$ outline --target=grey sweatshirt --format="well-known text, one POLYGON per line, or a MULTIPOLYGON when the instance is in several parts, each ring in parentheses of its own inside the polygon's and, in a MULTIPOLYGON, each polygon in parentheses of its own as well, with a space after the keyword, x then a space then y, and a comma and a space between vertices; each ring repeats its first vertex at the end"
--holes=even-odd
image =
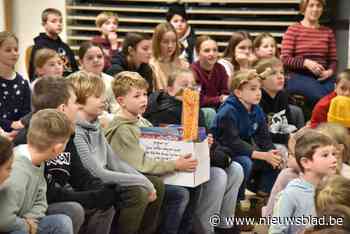
POLYGON ((289 182, 286 188, 278 194, 278 199, 275 205, 273 213, 273 218, 278 217, 285 223, 271 224, 269 231, 269 234, 295 234, 312 225, 302 225, 301 221, 301 217, 317 217, 314 203, 315 189, 314 185, 301 178, 297 178, 289 182), (298 218, 292 221, 300 223, 291 224, 286 223, 286 218, 293 218, 298 218))
POLYGON ((0 232, 10 232, 18 230, 28 231, 25 223, 24 218, 33 218, 37 219, 45 216, 47 208, 46 191, 47 187, 44 175, 44 163, 39 167, 33 165, 30 158, 31 158, 28 150, 27 145, 19 145, 14 150, 15 157, 14 161, 9 179, 9 183, 7 187, 0 191, 0 232))
POLYGON ((150 192, 155 192, 155 189, 152 183, 143 175, 123 161, 122 161, 118 155, 114 153, 112 149, 106 140, 98 122, 98 121, 91 123, 84 120, 78 120, 77 123, 74 140, 78 153, 84 166, 95 176, 100 178, 105 182, 116 182, 123 186, 143 186, 150 192))

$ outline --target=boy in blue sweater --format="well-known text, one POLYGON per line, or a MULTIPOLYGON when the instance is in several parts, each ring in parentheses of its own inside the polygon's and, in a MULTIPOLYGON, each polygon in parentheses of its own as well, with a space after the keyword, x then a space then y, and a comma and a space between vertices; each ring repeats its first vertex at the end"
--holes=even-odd
POLYGON ((239 192, 238 200, 244 200, 244 192, 248 182, 252 185, 249 188, 253 191, 265 195, 269 193, 279 172, 279 166, 281 165, 282 159, 278 150, 274 149, 267 125, 264 112, 258 105, 261 99, 261 88, 260 79, 255 70, 250 70, 237 73, 233 79, 230 87, 233 92, 221 106, 214 121, 212 128, 213 135, 216 142, 227 149, 231 158, 243 166, 244 176, 244 180, 239 192))

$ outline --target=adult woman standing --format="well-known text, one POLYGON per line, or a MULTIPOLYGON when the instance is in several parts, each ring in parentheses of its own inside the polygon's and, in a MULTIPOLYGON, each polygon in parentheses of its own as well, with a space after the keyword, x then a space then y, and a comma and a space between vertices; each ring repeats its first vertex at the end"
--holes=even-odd
POLYGON ((334 89, 334 75, 336 71, 337 60, 336 55, 336 46, 335 37, 331 29, 319 24, 319 20, 326 5, 325 0, 302 0, 300 4, 300 11, 304 16, 302 21, 289 27, 283 38, 282 47, 281 58, 287 70, 291 73, 287 85, 287 90, 291 93, 304 95, 312 105, 334 89))

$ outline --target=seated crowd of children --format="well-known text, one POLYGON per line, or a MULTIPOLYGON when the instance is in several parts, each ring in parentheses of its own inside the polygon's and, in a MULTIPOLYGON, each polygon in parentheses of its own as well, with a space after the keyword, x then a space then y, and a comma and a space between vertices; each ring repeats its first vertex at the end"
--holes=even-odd
MULTIPOLYGON (((238 233, 245 228, 242 222, 226 222, 228 217, 244 216, 243 205, 248 202, 258 217, 274 218, 279 221, 266 224, 269 233, 350 233, 350 135, 348 131, 350 127, 350 70, 340 71, 335 80, 334 91, 321 98, 313 108, 311 120, 305 123, 302 109, 294 104, 286 88, 289 80, 284 70, 286 63, 280 59, 276 41, 269 33, 262 33, 253 40, 247 32, 234 32, 221 59, 219 55, 217 42, 209 36, 195 37, 194 30, 187 24, 188 17, 183 6, 174 4, 169 10, 166 21, 155 28, 153 36, 140 33, 128 33, 121 43, 117 36, 118 16, 107 11, 97 15, 96 24, 102 34, 80 45, 77 62, 70 47, 59 38, 62 28, 62 13, 56 9, 46 8, 42 14, 42 22, 45 32, 36 37, 31 55, 28 81, 14 70, 18 57, 18 38, 10 32, 0 32, 0 233, 59 234, 97 233, 142 234, 188 234, 192 233, 209 234, 238 233), (181 124, 183 116, 183 93, 185 89, 197 90, 200 94, 198 125, 205 128, 210 150, 210 180, 193 188, 163 183, 162 175, 178 172, 195 172, 199 163, 191 154, 180 155, 176 160, 155 160, 146 156, 144 147, 140 145, 141 127, 160 126, 164 124, 181 124), (300 222, 301 218, 318 218, 326 222, 300 222), (261 204, 246 196, 247 189, 255 194, 261 204), (220 221, 211 223, 213 215, 218 215, 220 221), (333 217, 340 220, 340 224, 331 223, 333 217)), ((310 8, 324 8, 324 0, 303 0, 300 6, 307 22, 310 8)))

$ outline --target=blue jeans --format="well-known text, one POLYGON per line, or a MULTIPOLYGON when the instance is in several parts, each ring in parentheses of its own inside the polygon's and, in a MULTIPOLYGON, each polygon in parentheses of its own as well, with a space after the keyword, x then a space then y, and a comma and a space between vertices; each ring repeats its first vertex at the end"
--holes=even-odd
POLYGON ((336 78, 332 77, 324 81, 318 81, 316 78, 302 74, 298 73, 291 73, 289 78, 287 82, 287 89, 290 94, 298 94, 302 95, 307 98, 307 101, 313 105, 320 99, 324 96, 325 96, 334 90, 335 79, 336 78))
MULTIPOLYGON (((59 214, 55 215, 51 215, 45 216, 39 220, 37 234, 73 234, 73 228, 71 219, 67 216, 62 214, 59 214)), ((15 231, 8 233, 11 234, 20 234, 29 233, 23 230, 17 230, 19 231, 15 231)))
POLYGON ((242 183, 239 189, 238 196, 238 200, 240 201, 245 199, 245 190, 247 186, 247 183, 250 177, 253 165, 253 163, 250 157, 248 156, 237 156, 233 158, 233 160, 241 165, 243 169, 244 178, 242 183))
POLYGON ((261 191, 265 193, 270 193, 274 183, 280 171, 273 169, 271 165, 261 160, 253 160, 248 156, 236 156, 232 159, 242 166, 244 174, 244 180, 240 188, 238 196, 238 200, 244 200, 245 196, 245 190, 247 187, 254 192, 261 191))
POLYGON ((165 185, 165 192, 162 209, 163 211, 163 219, 160 226, 160 233, 169 234, 178 234, 183 216, 190 199, 190 193, 188 189, 184 187, 172 185, 165 185))

